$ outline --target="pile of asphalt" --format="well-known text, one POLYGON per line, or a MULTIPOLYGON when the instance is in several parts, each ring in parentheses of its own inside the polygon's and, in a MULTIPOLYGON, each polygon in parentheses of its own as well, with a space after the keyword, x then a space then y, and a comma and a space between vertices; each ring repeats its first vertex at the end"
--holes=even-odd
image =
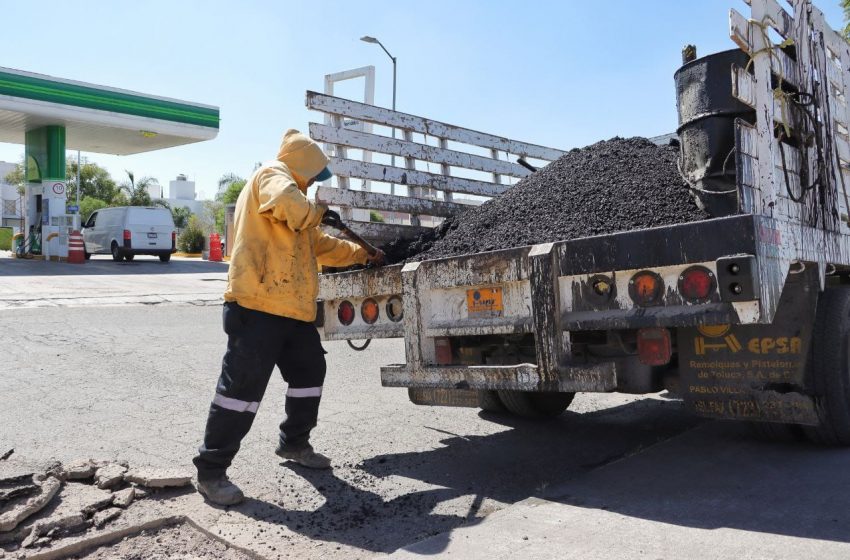
POLYGON ((433 259, 639 229, 708 219, 710 215, 697 207, 677 168, 678 145, 659 146, 644 138, 622 138, 618 137, 582 148, 577 148, 517 183, 500 196, 451 218, 436 228, 412 240, 397 240, 383 247, 389 263, 433 259))

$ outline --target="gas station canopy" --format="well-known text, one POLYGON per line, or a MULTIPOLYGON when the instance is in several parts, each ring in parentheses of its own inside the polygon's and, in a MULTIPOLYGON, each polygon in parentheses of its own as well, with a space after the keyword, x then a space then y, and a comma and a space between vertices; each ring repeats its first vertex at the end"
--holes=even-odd
POLYGON ((69 80, 0 67, 0 142, 24 144, 26 132, 42 126, 55 125, 65 126, 66 148, 90 152, 119 155, 129 155, 213 139, 219 131, 219 111, 217 107, 69 80))

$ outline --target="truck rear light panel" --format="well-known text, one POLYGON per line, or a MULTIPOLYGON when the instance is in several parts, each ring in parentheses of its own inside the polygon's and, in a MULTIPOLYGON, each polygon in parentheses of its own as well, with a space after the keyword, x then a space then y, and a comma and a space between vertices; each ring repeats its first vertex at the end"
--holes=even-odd
POLYGON ((708 262, 646 269, 624 270, 601 274, 569 276, 560 278, 561 303, 562 309, 572 311, 596 311, 677 306, 691 306, 709 303, 719 303, 723 301, 714 262, 708 262))
POLYGON ((360 298, 353 298, 321 301, 324 335, 327 340, 362 338, 378 338, 399 337, 403 336, 403 306, 401 296, 397 294, 360 298))
POLYGON ((734 257, 724 257, 714 262, 690 263, 672 266, 560 277, 560 305, 565 330, 580 330, 602 328, 630 328, 656 325, 677 326, 689 325, 698 319, 705 320, 709 318, 730 322, 750 323, 759 320, 759 290, 753 257, 742 255, 734 257))

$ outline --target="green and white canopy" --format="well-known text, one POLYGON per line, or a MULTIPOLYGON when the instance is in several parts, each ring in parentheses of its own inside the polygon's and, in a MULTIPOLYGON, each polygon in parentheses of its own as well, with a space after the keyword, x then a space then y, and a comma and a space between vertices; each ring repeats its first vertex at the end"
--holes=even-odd
POLYGON ((25 144, 25 131, 48 125, 64 125, 66 133, 66 148, 98 153, 125 155, 151 151, 215 138, 219 129, 219 111, 217 107, 155 96, 0 67, 0 142, 25 144))

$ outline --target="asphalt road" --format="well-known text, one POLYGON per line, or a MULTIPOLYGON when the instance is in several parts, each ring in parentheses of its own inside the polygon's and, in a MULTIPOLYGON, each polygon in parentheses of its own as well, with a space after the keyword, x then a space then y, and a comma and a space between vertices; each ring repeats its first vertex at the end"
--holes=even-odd
MULTIPOLYGON (((314 472, 284 464, 273 453, 283 409, 284 383, 276 374, 230 474, 250 499, 230 510, 210 507, 191 492, 149 502, 156 515, 186 514, 217 535, 269 558, 367 558, 396 551, 401 556, 499 557, 560 558, 712 558, 847 557, 850 543, 849 492, 850 452, 797 445, 764 444, 730 425, 700 422, 681 409, 680 402, 662 397, 579 394, 568 412, 556 421, 538 422, 484 414, 474 409, 419 407, 408 402, 405 390, 380 388, 377 366, 404 361, 402 341, 385 339, 359 354, 340 342, 327 343, 329 371, 313 444, 335 461, 333 471, 314 472)), ((0 293, 26 294, 25 302, 0 308, 0 452, 13 446, 16 460, 33 463, 53 457, 65 462, 84 457, 127 460, 131 465, 191 469, 191 457, 199 443, 225 343, 215 295, 200 278, 221 278, 223 273, 196 262, 175 266, 172 273, 134 278, 115 274, 39 275, 37 264, 26 274, 10 274, 0 258, 0 293), (90 299, 42 303, 37 294, 114 275, 110 306, 90 299), (181 289, 185 301, 137 302, 138 282, 181 289)), ((97 284, 91 284, 87 296, 99 298, 97 284)))
MULTIPOLYGON (((408 402, 405 390, 380 388, 377 365, 403 360, 401 341, 375 341, 367 352, 357 354, 342 343, 327 343, 329 370, 314 446, 334 458, 334 471, 317 473, 282 465, 273 453, 282 415, 285 386, 277 375, 273 378, 252 429, 230 473, 251 499, 246 505, 226 513, 209 508, 208 522, 237 543, 257 547, 259 552, 274 558, 273 547, 312 557, 320 552, 330 557, 361 558, 393 550, 426 537, 460 526, 526 497, 545 494, 548 487, 665 439, 693 425, 675 401, 589 394, 577 399, 572 412, 549 424, 485 416, 472 409, 417 407, 408 402), (268 536, 267 545, 257 545, 259 536, 268 536)), ((18 309, 3 311, 3 373, 0 377, 0 442, 15 449, 17 458, 34 462, 53 457, 67 462, 80 457, 124 459, 135 465, 191 468, 190 460, 200 440, 225 341, 220 324, 221 308, 175 305, 18 309)), ((207 507, 195 502, 178 507, 190 509, 207 507)))

